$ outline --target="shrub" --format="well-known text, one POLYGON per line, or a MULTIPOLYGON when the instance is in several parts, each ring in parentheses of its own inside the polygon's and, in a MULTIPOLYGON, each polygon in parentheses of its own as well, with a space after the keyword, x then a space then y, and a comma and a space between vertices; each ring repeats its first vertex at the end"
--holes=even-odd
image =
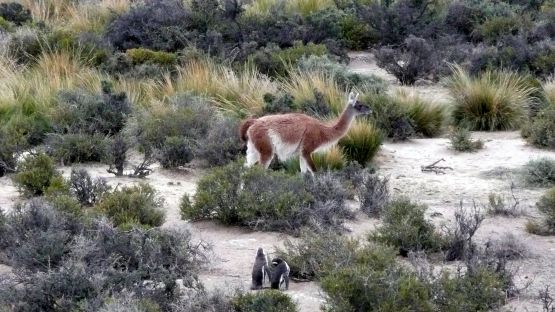
POLYGON ((474 204, 470 212, 464 209, 462 200, 459 208, 455 213, 455 223, 453 228, 449 228, 443 240, 442 246, 445 250, 445 258, 447 261, 462 260, 471 258, 474 254, 476 247, 472 240, 481 223, 484 219, 484 217, 480 212, 476 206, 476 204, 474 204))
POLYGON ((158 64, 164 66, 173 66, 177 65, 177 58, 176 54, 159 51, 153 51, 148 49, 139 48, 135 49, 130 49, 125 52, 130 58, 133 65, 138 65, 147 63, 154 64, 158 64))
POLYGON ((399 92, 394 96, 393 101, 397 101, 404 107, 407 112, 407 116, 412 120, 413 127, 416 133, 424 136, 425 137, 435 137, 441 134, 445 118, 445 108, 441 105, 429 102, 416 95, 410 95, 407 93, 399 92))
POLYGON ((288 113, 293 111, 295 107, 294 106, 294 102, 292 96, 288 94, 284 94, 277 97, 272 94, 268 93, 264 95, 264 102, 263 113, 265 114, 288 113))
POLYGON ((232 163, 223 167, 216 168, 200 180, 191 204, 187 195, 182 199, 181 214, 184 218, 196 220, 201 219, 214 219, 228 225, 242 225, 256 230, 285 232, 295 234, 304 226, 317 230, 324 230, 329 229, 338 230, 342 229, 342 223, 345 218, 352 218, 353 214, 345 205, 346 194, 341 185, 335 178, 328 174, 317 176, 313 179, 304 179, 298 175, 292 176, 282 172, 274 172, 266 170, 258 166, 246 169, 241 164, 232 163))
MULTIPOLYGON (((331 273, 341 265, 345 266, 355 260, 359 245, 356 240, 330 232, 315 233, 311 231, 302 231, 299 239, 294 241, 290 239, 285 240, 282 248, 276 247, 276 254, 280 257, 287 260, 290 267, 290 276, 302 280, 317 280, 331 273)), ((390 260, 394 259, 393 253, 390 260)))
POLYGON ((424 214, 426 206, 416 204, 405 198, 400 198, 390 202, 383 213, 383 225, 377 229, 376 233, 371 235, 372 240, 378 241, 393 246, 398 247, 401 255, 407 256, 410 251, 428 250, 435 251, 439 250, 442 245, 440 236, 435 232, 435 228, 433 224, 425 219, 424 214))
POLYGON ((65 165, 70 165, 75 163, 96 162, 101 162, 107 158, 108 146, 109 141, 107 137, 101 134, 96 134, 90 135, 81 133, 61 135, 52 133, 48 135, 45 141, 45 145, 48 153, 55 159, 65 165))
POLYGON ((470 77, 461 67, 453 67, 454 72, 448 83, 449 90, 456 100, 454 104, 453 117, 455 124, 465 126, 472 130, 485 130, 489 131, 514 129, 520 125, 524 116, 525 109, 532 101, 531 95, 535 89, 528 86, 523 77, 515 73, 502 71, 487 71, 477 78, 470 77))
POLYGON ((346 158, 350 161, 355 161, 364 166, 368 164, 371 161, 378 151, 382 142, 382 134, 373 124, 363 120, 357 120, 351 127, 346 136, 340 139, 339 146, 342 148, 346 158))
POLYGON ((240 156, 243 148, 242 147, 237 131, 239 124, 238 120, 228 117, 221 117, 212 123, 206 136, 199 139, 195 153, 195 155, 199 157, 210 166, 222 166, 234 161, 240 156))
POLYGON ((387 207, 390 201, 389 182, 388 178, 381 178, 376 174, 372 174, 365 170, 361 170, 352 181, 358 199, 360 203, 360 210, 371 217, 379 217, 387 207))
POLYGON ((174 168, 185 165, 190 162, 193 158, 193 152, 191 144, 187 138, 178 136, 165 137, 166 138, 161 149, 157 158, 163 168, 174 168))
POLYGON ((18 173, 12 178, 21 192, 28 196, 39 196, 45 194, 56 179, 60 177, 60 174, 56 171, 52 159, 44 153, 39 153, 35 155, 29 155, 18 164, 18 173))
POLYGON ((438 62, 434 47, 425 39, 410 35, 401 47, 396 49, 388 47, 381 48, 376 54, 376 59, 379 66, 384 68, 398 79, 403 84, 412 85, 420 78, 426 78, 433 74, 438 66, 438 62))
POLYGON ((549 107, 542 110, 533 118, 526 123, 525 124, 521 132, 526 141, 535 146, 545 148, 555 149, 555 106, 553 107, 549 107))
POLYGON ((139 5, 133 8, 129 11, 121 15, 108 25, 106 31, 106 37, 117 50, 126 50, 136 48, 144 48, 152 50, 175 51, 184 48, 187 41, 187 29, 189 29, 190 17, 190 13, 180 1, 168 0, 162 1, 148 1, 143 5, 139 5))
POLYGON ((408 115, 406 107, 402 106, 400 102, 395 100, 391 96, 384 94, 367 94, 362 98, 362 102, 367 103, 372 110, 372 114, 370 118, 378 129, 380 129, 387 138, 391 138, 395 141, 400 140, 405 140, 415 134, 415 129, 414 122, 408 115))
POLYGON ((132 295, 133 300, 140 300, 142 308, 159 306, 161 310, 169 310, 170 306, 182 295, 175 280, 180 279, 190 295, 202 287, 197 281, 197 274, 201 265, 206 262, 205 245, 192 244, 190 232, 182 230, 171 230, 156 228, 148 230, 134 228, 128 231, 120 231, 103 220, 89 220, 81 224, 81 220, 55 210, 41 201, 34 201, 27 206, 8 215, 6 221, 12 235, 6 245, 10 255, 25 256, 21 259, 12 256, 15 265, 22 268, 9 277, 5 277, 0 285, 0 305, 13 307, 18 310, 75 310, 84 307, 97 311, 110 299, 132 295), (29 287, 15 287, 20 282, 29 287), (163 287, 153 287, 153 285, 163 285, 163 287))
POLYGON ((498 16, 487 20, 476 28, 473 35, 475 38, 483 40, 489 43, 495 43, 501 38, 507 35, 516 35, 522 27, 519 20, 513 17, 505 16, 498 16))
POLYGON ((70 177, 70 190, 75 197, 76 197, 80 204, 87 206, 92 206, 101 201, 102 198, 109 192, 111 188, 107 184, 106 180, 99 178, 93 180, 85 169, 72 169, 70 177))
POLYGON ((495 258, 502 259, 511 260, 515 260, 525 258, 529 255, 528 247, 522 240, 511 233, 508 233, 498 239, 487 242, 493 246, 492 249, 495 258))
POLYGON ((404 310, 419 311, 434 311, 430 291, 426 285, 417 278, 416 274, 392 264, 386 269, 379 270, 366 265, 359 264, 339 268, 323 279, 321 285, 327 296, 326 308, 331 311, 371 311, 375 310, 380 311, 400 311, 404 310))
POLYGON ((488 214, 493 215, 500 215, 504 216, 515 217, 523 215, 524 211, 519 207, 520 201, 516 197, 514 193, 514 184, 511 187, 511 202, 508 202, 504 196, 494 193, 490 193, 488 196, 488 214))
POLYGON ((474 140, 471 138, 471 134, 468 130, 463 127, 456 127, 450 132, 449 136, 451 147, 455 150, 461 152, 474 152, 484 147, 483 141, 479 140, 474 140))
POLYGON ((525 165, 523 169, 523 177, 525 182, 530 185, 545 186, 555 185, 555 160, 547 158, 539 158, 541 159, 531 160, 525 165))
POLYGON ((352 72, 344 65, 331 60, 327 55, 320 56, 310 55, 300 59, 297 65, 300 70, 306 72, 323 72, 333 77, 334 79, 341 88, 346 89, 355 88, 376 93, 383 93, 387 88, 387 83, 382 79, 374 75, 366 75, 352 72))
POLYGON ((248 312, 264 311, 271 312, 276 312, 280 311, 289 312, 294 312, 299 311, 290 296, 277 290, 270 289, 254 293, 240 294, 233 298, 232 303, 235 311, 248 312))
POLYGON ((147 184, 138 184, 140 185, 129 187, 123 187, 119 190, 116 190, 105 197, 96 207, 101 212, 107 215, 117 227, 127 227, 136 224, 143 226, 146 228, 160 226, 164 221, 164 213, 161 209, 164 201, 162 198, 158 197, 154 188, 147 184))
POLYGON ((59 107, 57 127, 59 133, 76 133, 112 135, 119 133, 124 126, 128 115, 131 113, 131 106, 125 93, 114 93, 110 82, 102 81, 102 93, 99 95, 89 94, 77 91, 63 92, 58 96, 59 107))
POLYGON ((32 20, 31 12, 20 4, 16 2, 11 2, 7 3, 0 3, 0 17, 4 19, 17 25, 21 25, 32 20))
POLYGON ((544 219, 541 223, 531 222, 527 223, 527 230, 533 234, 544 235, 552 235, 555 231, 555 188, 552 188, 545 193, 537 204, 538 210, 544 215, 544 219))

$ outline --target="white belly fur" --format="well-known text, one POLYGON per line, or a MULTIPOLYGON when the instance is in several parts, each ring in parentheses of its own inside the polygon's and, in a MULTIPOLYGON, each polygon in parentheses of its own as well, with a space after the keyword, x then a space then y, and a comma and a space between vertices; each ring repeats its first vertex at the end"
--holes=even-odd
POLYGON ((274 153, 276 154, 279 160, 284 161, 299 154, 299 143, 291 144, 284 142, 278 134, 274 130, 269 130, 268 135, 270 138, 273 148, 274 153))

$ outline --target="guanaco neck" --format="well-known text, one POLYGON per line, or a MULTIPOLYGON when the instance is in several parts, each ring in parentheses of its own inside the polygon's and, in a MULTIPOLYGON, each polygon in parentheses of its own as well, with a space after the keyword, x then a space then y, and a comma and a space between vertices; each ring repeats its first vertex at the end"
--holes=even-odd
POLYGON ((337 140, 346 135, 352 123, 356 116, 355 112, 347 106, 339 118, 332 124, 329 130, 327 137, 328 141, 333 141, 337 140))

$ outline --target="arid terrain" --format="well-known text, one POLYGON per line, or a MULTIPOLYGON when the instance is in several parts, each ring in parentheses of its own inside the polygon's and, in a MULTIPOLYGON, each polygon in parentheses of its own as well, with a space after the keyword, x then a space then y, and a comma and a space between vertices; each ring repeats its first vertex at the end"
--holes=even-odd
MULTIPOLYGON (((510 263, 517 271, 515 280, 518 287, 528 286, 505 307, 510 311, 542 311, 537 299, 538 291, 548 285, 555 286, 555 238, 530 235, 525 230, 526 219, 537 217, 536 202, 545 189, 524 187, 518 172, 527 161, 542 157, 555 158, 555 152, 537 149, 527 145, 517 132, 474 132, 473 136, 485 141, 485 148, 475 153, 459 153, 450 149, 448 138, 415 139, 402 143, 384 143, 375 161, 379 174, 389 177, 392 193, 396 195, 406 195, 429 206, 428 215, 439 226, 451 222, 456 208, 463 202, 464 207, 470 208, 473 201, 480 207, 487 203, 488 195, 493 192, 504 196, 507 200, 511 200, 511 182, 515 185, 514 194, 525 213, 523 217, 512 218, 487 216, 477 234, 478 243, 482 244, 510 233, 522 240, 529 250, 528 258, 510 263), (421 166, 430 164, 440 159, 445 159, 440 165, 452 167, 443 174, 421 171, 421 166)), ((92 176, 103 177, 113 186, 147 182, 154 186, 166 200, 166 220, 164 227, 188 227, 196 239, 209 242, 213 247, 213 261, 201 278, 207 287, 231 290, 237 286, 246 288, 250 287, 250 271, 257 247, 263 247, 270 252, 285 238, 284 234, 250 231, 239 228, 222 226, 212 222, 187 223, 179 218, 179 201, 183 194, 194 194, 197 182, 203 171, 194 168, 170 171, 155 167, 155 172, 143 180, 115 177, 106 171, 106 165, 91 164, 84 166, 92 176)), ((323 298, 317 283, 292 283, 288 292, 298 303, 301 311, 318 311, 323 298)), ((351 70, 362 73, 374 73, 394 83, 393 78, 376 66, 370 54, 352 54, 351 70)), ((8 211, 20 198, 10 176, 0 178, 0 207, 8 211)), ((439 85, 410 87, 411 90, 435 101, 448 103, 449 99, 446 90, 439 85)), ((378 221, 359 214, 357 220, 347 224, 352 231, 348 235, 363 236, 377 225, 378 221)), ((66 178, 71 171, 71 167, 59 167, 66 178)), ((6 266, 0 270, 9 270, 6 266)))

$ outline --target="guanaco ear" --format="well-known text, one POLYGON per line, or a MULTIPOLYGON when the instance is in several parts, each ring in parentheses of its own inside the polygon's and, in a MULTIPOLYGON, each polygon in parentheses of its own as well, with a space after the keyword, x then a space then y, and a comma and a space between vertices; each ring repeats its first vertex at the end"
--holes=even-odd
POLYGON ((348 98, 348 104, 352 106, 355 104, 358 97, 358 93, 352 92, 350 92, 348 98))

